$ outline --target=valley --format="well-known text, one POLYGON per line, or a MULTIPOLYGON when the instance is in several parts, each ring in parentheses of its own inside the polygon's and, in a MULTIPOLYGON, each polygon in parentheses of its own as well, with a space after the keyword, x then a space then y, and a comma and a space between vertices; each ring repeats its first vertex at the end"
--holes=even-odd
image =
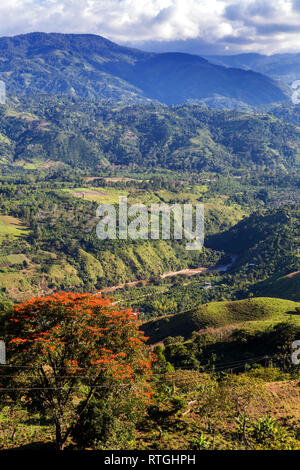
POLYGON ((299 450, 299 370, 297 343, 300 331, 300 105, 291 103, 289 83, 297 72, 298 56, 237 55, 203 57, 184 53, 153 53, 124 47, 97 35, 35 33, 0 38, 0 79, 7 81, 7 102, 0 105, 0 338, 6 341, 8 362, 0 365, 0 449, 69 450, 299 450), (122 236, 120 200, 126 196, 128 207, 141 204, 146 218, 155 206, 190 207, 194 224, 197 205, 204 205, 204 246, 198 250, 186 250, 186 239, 176 236, 177 217, 170 215, 170 237, 163 232, 163 218, 158 220, 158 237, 152 236, 149 216, 143 231, 137 220, 142 208, 126 220, 139 228, 140 238, 122 236), (116 236, 99 238, 96 229, 100 220, 98 209, 103 203, 116 236), (289 73, 281 75, 282 60, 289 62, 289 73))

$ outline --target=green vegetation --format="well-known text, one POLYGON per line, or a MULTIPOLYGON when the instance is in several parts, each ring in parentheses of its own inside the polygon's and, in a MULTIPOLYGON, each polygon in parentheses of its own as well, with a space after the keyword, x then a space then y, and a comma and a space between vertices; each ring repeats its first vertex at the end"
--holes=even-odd
POLYGON ((0 237, 4 237, 7 235, 17 237, 25 234, 26 232, 26 227, 23 226, 20 220, 14 217, 2 215, 0 217, 0 237))
POLYGON ((10 100, 6 106, 0 105, 0 132, 3 137, 0 141, 1 165, 17 166, 26 170, 62 169, 62 164, 73 167, 94 169, 96 177, 99 169, 113 172, 116 166, 129 168, 131 174, 144 168, 152 169, 163 168, 178 171, 202 171, 223 172, 249 169, 263 171, 267 169, 290 170, 297 167, 299 147, 299 127, 275 117, 271 114, 257 114, 229 110, 220 111, 195 105, 190 107, 186 105, 169 107, 154 104, 148 105, 132 105, 116 104, 78 99, 67 97, 49 97, 38 96, 10 100), (28 109, 32 111, 29 119, 28 109))
POLYGON ((0 110, 0 336, 7 339, 10 369, 0 367, 2 401, 0 407, 0 449, 8 449, 31 445, 35 448, 52 449, 55 439, 57 448, 80 449, 258 449, 299 449, 299 366, 291 362, 292 342, 300 337, 299 172, 297 161, 299 150, 299 132, 296 109, 277 107, 266 113, 219 111, 198 106, 124 105, 64 97, 28 97, 12 100, 0 110), (151 204, 205 204, 205 244, 201 251, 186 251, 185 240, 101 240, 96 237, 97 207, 103 203, 113 204, 117 211, 120 196, 126 196, 129 205, 143 202, 149 211, 151 204), (157 355, 146 383, 152 385, 145 402, 136 392, 141 390, 145 355, 138 356, 137 341, 127 342, 131 318, 137 340, 137 311, 141 322, 141 329, 149 338, 142 351, 157 355), (87 356, 101 350, 100 364, 110 364, 107 370, 90 367, 87 356), (119 311, 127 317, 122 324, 112 324, 119 311), (96 304, 101 311, 98 324, 92 315, 96 304), (102 316, 107 298, 111 298, 112 308, 102 316), (125 356, 133 360, 124 372, 125 356))
POLYGON ((278 295, 283 298, 289 299, 300 302, 300 272, 293 272, 283 277, 271 280, 270 279, 263 283, 256 286, 256 291, 260 291, 264 295, 272 296, 278 295))
POLYGON ((230 302, 213 302, 199 306, 197 309, 157 319, 144 324, 143 327, 146 333, 154 343, 162 340, 169 336, 181 336, 188 338, 196 331, 211 328, 217 328, 239 324, 239 328, 251 328, 253 321, 255 329, 265 328, 270 325, 282 322, 289 319, 291 315, 295 315, 295 320, 300 327, 300 318, 296 314, 296 307, 300 308, 300 303, 280 299, 268 298, 250 298, 245 300, 230 302))

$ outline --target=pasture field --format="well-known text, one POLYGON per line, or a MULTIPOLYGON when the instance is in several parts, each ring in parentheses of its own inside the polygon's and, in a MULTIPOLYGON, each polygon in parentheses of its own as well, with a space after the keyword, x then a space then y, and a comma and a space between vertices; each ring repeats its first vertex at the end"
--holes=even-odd
POLYGON ((121 190, 113 188, 100 188, 102 187, 96 188, 88 187, 84 188, 80 187, 81 188, 64 189, 63 191, 67 192, 73 196, 81 198, 90 201, 96 202, 100 204, 117 204, 119 201, 119 197, 128 196, 128 191, 121 190))
POLYGON ((8 235, 16 237, 24 235, 28 233, 26 227, 22 224, 20 220, 14 217, 10 216, 3 215, 1 216, 0 217, 0 238, 5 236, 8 235))

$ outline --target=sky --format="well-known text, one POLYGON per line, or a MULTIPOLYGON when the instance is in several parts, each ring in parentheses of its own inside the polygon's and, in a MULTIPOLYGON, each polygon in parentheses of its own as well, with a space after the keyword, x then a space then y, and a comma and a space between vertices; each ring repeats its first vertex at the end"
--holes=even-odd
POLYGON ((41 32, 81 33, 98 34, 118 43, 153 51, 177 51, 201 54, 231 54, 243 52, 255 52, 267 54, 290 52, 300 52, 300 0, 92 0, 15 0, 5 1, 0 3, 0 36, 9 36, 37 31, 41 32))

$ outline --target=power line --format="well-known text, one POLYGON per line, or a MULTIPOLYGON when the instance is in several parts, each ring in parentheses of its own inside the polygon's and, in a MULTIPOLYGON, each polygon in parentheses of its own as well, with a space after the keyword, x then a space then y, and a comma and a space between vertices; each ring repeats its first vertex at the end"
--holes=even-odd
MULTIPOLYGON (((271 356, 260 356, 255 358, 227 363, 222 364, 228 366, 224 368, 220 368, 221 365, 216 364, 216 365, 209 369, 207 369, 200 373, 211 372, 217 372, 217 373, 229 370, 234 370, 239 368, 247 364, 252 364, 267 357, 270 359, 276 357, 276 355, 271 356)), ((10 387, 4 388, 0 388, 0 392, 3 391, 18 391, 22 392, 29 391, 52 390, 61 390, 66 389, 66 385, 62 387, 30 387, 14 388, 10 387)), ((99 389, 107 389, 108 386, 99 385, 83 384, 81 385, 99 389)), ((182 366, 176 370, 190 370, 194 371, 197 370, 188 366, 182 366)), ((86 376, 56 376, 63 378, 81 378, 86 376)), ((118 389, 129 386, 129 384, 126 384, 115 387, 118 389)), ((80 388, 76 387, 69 387, 68 390, 80 390, 80 388)), ((161 376, 161 373, 154 373, 156 374, 151 374, 151 376, 161 376)), ((20 366, 23 367, 29 367, 34 368, 34 366, 20 366)), ((168 373, 169 376, 176 372, 172 373, 168 373)), ((4 377, 14 377, 12 376, 1 376, 4 377)), ((0 366, 5 366, 4 364, 0 366)))
MULTIPOLYGON (((271 359, 272 358, 278 357, 278 355, 266 355, 262 356, 258 356, 253 358, 242 359, 237 361, 232 361, 221 363, 215 364, 215 367, 235 365, 244 364, 258 360, 262 360, 267 358, 271 359)), ((30 365, 25 366, 25 365, 4 364, 0 364, 0 367, 15 368, 21 368, 28 369, 41 370, 42 366, 30 365)), ((79 367, 77 368, 81 370, 90 369, 92 367, 96 369, 102 368, 102 366, 100 365, 91 364, 90 366, 79 367)), ((196 369, 189 366, 182 366, 180 368, 189 368, 194 371, 196 369)), ((56 376, 59 377, 73 377, 69 374, 65 376, 56 376)), ((59 367, 58 369, 67 369, 67 365, 63 367, 59 367)), ((200 366, 205 367, 205 365, 212 365, 210 364, 203 364, 200 366)), ((77 374, 76 377, 80 377, 77 374)), ((1 373, 0 376, 1 378, 1 373)))
MULTIPOLYGON (((239 360, 240 361, 233 361, 222 363, 220 363, 216 364, 216 367, 227 365, 234 365, 247 363, 248 361, 257 360, 261 360, 265 358, 267 356, 258 356, 258 357, 239 360)), ((22 365, 4 364, 0 364, 0 367, 14 368, 18 369, 20 368, 29 369, 40 370, 41 366, 29 365, 28 366, 22 365)), ((101 364, 99 366, 90 364, 92 365, 88 366, 82 367, 77 367, 81 370, 90 369, 92 367, 96 369, 102 368, 101 364)), ((192 370, 196 370, 188 366, 182 366, 181 368, 187 367, 191 369, 192 370)), ((57 369, 67 369, 66 365, 65 367, 61 367, 57 369)), ((268 356, 269 358, 273 357, 277 357, 275 355, 273 356, 268 356)), ((68 375, 64 377, 70 377, 72 376, 68 375)), ((211 364, 206 364, 206 365, 210 365, 211 364)), ((1 378, 1 373, 0 376, 1 378)), ((62 377, 64 376, 59 376, 62 377)))
MULTIPOLYGON (((19 392, 31 391, 36 390, 34 391, 49 390, 64 390, 67 392, 72 389, 73 390, 82 390, 78 387, 68 387, 68 389, 65 387, 22 387, 20 388, 0 388, 0 392, 3 391, 21 391, 19 392)), ((102 389, 106 389, 110 388, 108 386, 104 386, 90 385, 82 384, 84 385, 99 389, 102 388, 102 389)), ((114 388, 120 389, 124 387, 124 388, 129 386, 129 384, 124 384, 114 388)))

